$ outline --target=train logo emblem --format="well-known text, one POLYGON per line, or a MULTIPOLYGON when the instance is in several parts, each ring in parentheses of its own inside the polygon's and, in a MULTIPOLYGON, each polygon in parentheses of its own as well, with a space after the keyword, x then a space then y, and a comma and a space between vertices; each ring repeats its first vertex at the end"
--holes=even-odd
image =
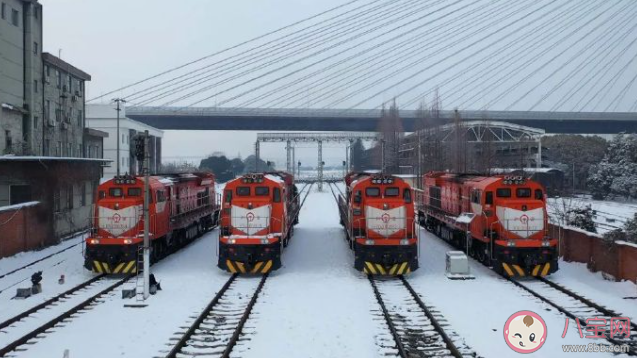
POLYGON ((382 222, 386 224, 388 224, 391 218, 389 214, 388 213, 384 213, 381 217, 382 222))
POLYGON ((504 326, 504 340, 511 349, 518 353, 526 354, 534 352, 540 349, 545 343, 547 335, 547 329, 546 324, 540 316, 534 312, 530 311, 519 311, 509 317, 504 326))
POLYGON ((250 222, 254 221, 255 217, 254 213, 250 212, 246 214, 246 219, 247 217, 248 222, 250 222))
POLYGON ((528 224, 529 220, 529 217, 526 215, 522 215, 520 218, 520 222, 525 225, 528 224))
POLYGON ((116 213, 112 216, 111 220, 115 223, 119 223, 120 222, 122 218, 121 217, 118 213, 116 213))

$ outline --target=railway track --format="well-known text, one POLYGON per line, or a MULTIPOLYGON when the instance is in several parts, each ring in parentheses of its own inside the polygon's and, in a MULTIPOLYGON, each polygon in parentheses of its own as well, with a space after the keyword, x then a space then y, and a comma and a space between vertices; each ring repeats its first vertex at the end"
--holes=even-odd
POLYGON ((380 345, 385 351, 385 355, 397 355, 401 357, 475 357, 476 353, 464 344, 456 345, 459 338, 453 333, 453 339, 445 332, 446 322, 443 316, 427 307, 404 277, 394 278, 380 278, 369 275, 368 278, 380 307, 380 312, 391 333, 391 338, 380 337, 380 345))
POLYGON ((246 277, 233 274, 193 323, 181 336, 171 351, 167 354, 166 358, 173 358, 185 356, 203 356, 228 357, 243 335, 243 329, 250 315, 260 293, 268 277, 267 273, 261 277, 246 277))
POLYGON ((3 333, 2 338, 10 343, 1 343, 5 346, 0 349, 0 357, 3 357, 15 350, 21 350, 20 347, 26 344, 32 344, 33 340, 39 338, 48 330, 68 320, 72 316, 90 310, 93 305, 103 296, 112 292, 129 280, 133 276, 129 276, 115 280, 111 280, 103 276, 98 276, 29 310, 2 323, 0 330, 3 333), (97 289, 102 288, 98 292, 91 295, 87 298, 81 297, 80 293, 93 287, 97 289), (57 307, 63 307, 63 311, 59 314, 55 312, 57 307), (38 322, 44 319, 49 319, 45 323, 38 326, 38 322), (106 282, 105 289, 97 285, 102 282, 106 282), (72 298, 79 298, 76 300, 72 298), (65 306, 72 306, 68 308, 65 306))
MULTIPOLYGON (((579 321, 584 335, 591 335, 592 333, 585 330, 590 325, 592 329, 597 325, 605 322, 605 339, 611 344, 620 346, 624 345, 628 346, 628 354, 632 356, 637 356, 637 335, 634 334, 630 337, 610 337, 610 322, 613 317, 622 317, 622 315, 614 311, 597 304, 568 289, 545 278, 535 278, 522 281, 503 276, 508 281, 561 312, 574 321, 571 324, 577 329, 577 320, 579 321), (587 326, 587 319, 602 319, 599 321, 592 321, 587 326)), ((630 326, 631 332, 637 332, 637 324, 631 321, 630 326)))

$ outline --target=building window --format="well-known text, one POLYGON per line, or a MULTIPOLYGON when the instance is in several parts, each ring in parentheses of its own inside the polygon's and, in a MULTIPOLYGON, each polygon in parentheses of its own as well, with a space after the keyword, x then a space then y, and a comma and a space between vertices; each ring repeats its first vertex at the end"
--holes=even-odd
POLYGON ((67 156, 71 157, 73 156, 72 149, 73 149, 72 147, 72 143, 68 143, 67 146, 67 156))
POLYGON ((56 87, 59 89, 61 86, 62 80, 61 73, 60 71, 56 69, 56 87))
POLYGON ((70 74, 68 77, 68 90, 71 94, 73 92, 72 87, 72 78, 70 74))
POLYGON ((47 79, 49 76, 50 78, 50 66, 46 65, 45 67, 45 71, 47 79))
POLYGON ((39 117, 38 116, 34 116, 33 125, 34 128, 38 128, 39 117))
POLYGON ((58 141, 57 143, 56 152, 56 156, 61 156, 62 145, 61 141, 58 141))
POLYGON ((4 20, 6 17, 6 4, 4 3, 1 4, 1 9, 0 14, 1 12, 1 18, 4 20))
POLYGON ((122 134, 122 144, 126 143, 125 142, 125 136, 126 135, 122 134))
POLYGON ((39 14, 38 7, 36 7, 38 6, 34 7, 34 16, 37 20, 39 16, 39 14))
POLYGON ((9 130, 5 130, 5 144, 6 150, 11 150, 12 144, 11 131, 9 130))
POLYGON ((14 205, 29 202, 32 200, 31 191, 31 187, 28 185, 10 185, 10 205, 14 205))
POLYGON ((71 119, 75 116, 75 113, 73 107, 69 107, 69 111, 68 118, 67 122, 70 123, 71 123, 71 119))
POLYGON ((12 9, 12 18, 11 20, 13 25, 19 27, 19 14, 18 10, 12 9))
POLYGON ((37 93, 38 93, 38 81, 36 80, 34 80, 34 92, 37 93))
POLYGON ((55 112, 56 121, 59 122, 61 121, 62 117, 62 109, 58 107, 60 106, 58 103, 57 106, 58 108, 57 108, 55 112))
POLYGON ((50 140, 48 139, 46 139, 44 143, 43 154, 43 155, 47 156, 50 155, 50 140))
POLYGON ((83 122, 82 118, 83 113, 82 110, 78 110, 77 113, 77 123, 78 127, 82 127, 83 126, 83 122))
POLYGON ((38 55, 38 43, 36 42, 34 42, 34 54, 37 55, 38 55))

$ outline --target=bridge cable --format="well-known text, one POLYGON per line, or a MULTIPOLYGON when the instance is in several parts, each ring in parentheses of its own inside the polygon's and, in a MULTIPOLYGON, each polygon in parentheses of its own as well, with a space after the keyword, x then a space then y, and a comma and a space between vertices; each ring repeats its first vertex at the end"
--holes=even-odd
MULTIPOLYGON (((354 35, 337 43, 321 49, 294 61, 267 72, 256 77, 251 78, 229 88, 225 89, 205 98, 195 101, 187 106, 190 107, 219 95, 241 87, 263 78, 278 71, 300 63, 305 60, 347 43, 374 32, 379 29, 392 25, 396 23, 396 19, 392 19, 363 32, 363 33, 354 35)), ((270 81, 266 85, 271 84, 315 65, 331 59, 331 57, 328 57, 312 63, 294 71, 270 81)), ((399 25, 385 32, 385 34, 395 31, 422 20, 427 17, 441 10, 437 9, 415 19, 399 25)), ((265 85, 261 85, 224 100, 218 104, 222 105, 242 96, 250 93, 265 86, 265 85)), ((412 13, 412 15, 427 9, 429 7, 422 7, 412 13)), ((447 8, 460 2, 463 0, 456 0, 456 1, 442 8, 447 8)), ((336 54, 339 54, 357 47, 362 44, 358 44, 336 54)), ((405 18, 409 16, 402 16, 399 21, 405 18)))
MULTIPOLYGON (((586 7, 576 2, 573 7, 578 9, 568 8, 546 19, 528 32, 519 36, 527 42, 513 39, 509 42, 512 46, 506 46, 507 55, 495 61, 491 61, 499 51, 494 51, 494 54, 486 54, 481 61, 461 71, 457 71, 456 75, 439 84, 438 88, 442 88, 453 81, 461 77, 470 69, 474 70, 473 75, 459 82, 448 91, 444 91, 439 101, 446 104, 449 99, 463 92, 458 98, 462 98, 469 93, 480 93, 485 84, 496 75, 502 75, 505 70, 516 64, 517 60, 525 58, 527 54, 535 51, 569 27, 589 14, 586 7), (540 31, 552 23, 560 23, 560 26, 549 31, 540 31), (487 64, 486 68, 479 70, 475 67, 483 64, 487 64), (478 82, 477 86, 470 87, 478 82)), ((428 95, 434 92, 437 88, 432 88, 427 91, 421 93, 402 105, 408 107, 419 102, 428 95)), ((564 41, 566 36, 551 47, 552 48, 564 41)), ((595 5, 596 0, 590 0, 587 5, 595 5)), ((516 72, 521 68, 525 67, 521 65, 511 72, 516 72)))
POLYGON ((133 83, 108 92, 102 95, 88 100, 87 102, 90 102, 129 88, 144 83, 161 76, 175 71, 224 53, 264 38, 291 28, 298 25, 312 20, 332 12, 339 10, 362 0, 352 0, 344 4, 339 5, 322 12, 300 20, 275 30, 227 48, 213 53, 189 62, 176 67, 171 68, 158 74, 151 76, 133 83))
MULTIPOLYGON (((272 53, 283 52, 284 48, 294 47, 300 40, 310 38, 315 35, 319 35, 329 29, 334 29, 335 24, 339 25, 346 24, 351 26, 350 20, 356 18, 360 19, 362 16, 386 6, 387 6, 403 0, 391 0, 371 8, 363 11, 357 11, 381 0, 375 0, 370 3, 364 5, 335 16, 320 23, 313 24, 300 30, 252 48, 197 69, 137 92, 127 98, 131 101, 135 101, 161 91, 185 82, 189 83, 178 88, 185 88, 212 76, 229 72, 235 68, 239 68, 237 61, 229 61, 235 58, 247 62, 246 58, 251 59, 258 58, 266 56, 272 53), (201 76, 224 67, 232 66, 224 72, 217 72, 212 75, 204 77, 201 76), (354 13, 352 15, 333 23, 329 23, 329 21, 354 13), (321 26, 316 29, 308 33, 304 33, 305 31, 318 26, 321 26), (285 41, 278 41, 293 35, 297 36, 285 41), (265 49, 256 53, 252 53, 262 48, 265 49), (187 82, 194 79, 196 79, 192 82, 187 82), (214 67, 221 64, 223 66, 214 67)), ((153 99, 145 101, 148 102, 153 99)))
MULTIPOLYGON (((413 74, 394 83, 388 88, 393 88, 414 78, 414 76, 421 74, 435 66, 440 64, 450 59, 459 54, 468 48, 474 47, 477 44, 511 27, 519 22, 528 18, 546 8, 551 4, 555 3, 557 1, 550 1, 550 2, 524 15, 520 18, 517 18, 513 21, 509 22, 505 25, 473 42, 465 47, 450 54, 433 64, 429 65, 413 74)), ((409 92, 436 77, 442 73, 456 66, 476 54, 484 51, 510 35, 509 33, 475 52, 450 66, 440 71, 406 90, 402 91, 399 95, 395 96, 397 98, 403 95, 404 93, 409 92)), ((377 97, 387 90, 383 89, 382 91, 377 92, 352 106, 349 109, 355 108, 377 97)), ((526 24, 521 27, 525 27, 530 24, 526 24)))
MULTIPOLYGON (((548 61, 544 63, 538 68, 530 74, 529 74, 511 86, 508 87, 504 90, 498 95, 494 98, 489 101, 483 108, 489 108, 494 102, 498 101, 508 94, 512 93, 513 90, 518 87, 518 86, 532 77, 541 69, 542 69, 556 58, 558 58, 555 56, 548 61)), ((593 30, 589 31, 583 36, 574 43, 572 43, 569 47, 573 47, 573 45, 589 35, 593 30)), ((605 12, 597 14, 591 21, 591 22, 601 17, 605 12)), ((624 9, 628 6, 625 6, 610 16, 614 17, 620 13, 622 9, 624 9)), ((602 25, 600 22, 595 28, 595 29, 602 25)), ((617 3, 612 5, 612 6, 616 6, 617 3)), ((560 52, 563 53, 564 51, 560 52)))
MULTIPOLYGON (((461 21, 465 14, 459 14, 461 15, 440 25, 433 29, 427 29, 427 31, 415 33, 412 29, 408 32, 413 35, 387 49, 384 45, 394 42, 398 37, 391 38, 380 43, 374 43, 371 49, 378 52, 370 58, 360 58, 360 56, 353 55, 321 68, 298 79, 290 83, 286 83, 266 93, 239 104, 238 107, 244 107, 252 105, 258 101, 279 93, 287 89, 287 92, 268 102, 264 105, 260 105, 259 108, 269 108, 287 103, 284 107, 288 107, 303 100, 302 98, 292 102, 288 101, 292 99, 303 95, 303 92, 293 86, 301 84, 312 87, 315 91, 320 92, 329 87, 315 88, 320 84, 325 84, 336 78, 338 79, 337 83, 360 73, 365 69, 370 69, 361 66, 367 65, 380 58, 386 61, 386 67, 396 63, 396 61, 387 62, 390 58, 405 59, 402 55, 406 53, 411 52, 415 49, 415 45, 414 40, 422 39, 425 36, 437 30, 445 29, 448 24, 461 21), (359 60, 333 73, 325 73, 340 65, 351 61, 353 59, 359 59, 359 60), (302 83, 308 79, 317 79, 309 84, 302 83), (384 57, 389 53, 391 56, 388 58, 384 57), (347 73, 347 76, 340 76, 347 73)), ((410 57, 423 52, 428 48, 433 47, 429 45, 408 56, 410 57)), ((466 9, 468 14, 480 9, 486 8, 489 4, 487 4, 478 9, 466 9)), ((454 14, 464 9, 458 9, 451 12, 454 14)), ((443 18, 445 16, 432 20, 432 23, 443 18)), ((489 13, 492 14, 496 12, 491 9, 489 13)), ((376 61, 376 64, 384 62, 376 61)), ((399 34, 398 38, 404 37, 399 34)), ((470 26, 465 23, 464 26, 470 26)))

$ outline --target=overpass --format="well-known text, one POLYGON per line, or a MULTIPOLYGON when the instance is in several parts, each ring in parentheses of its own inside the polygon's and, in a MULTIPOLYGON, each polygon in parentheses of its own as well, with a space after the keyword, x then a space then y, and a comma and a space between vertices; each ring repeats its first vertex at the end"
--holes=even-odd
MULTIPOLYGON (((357 131, 369 132, 377 130, 377 121, 380 116, 380 110, 311 109, 237 108, 169 107, 127 107, 126 112, 127 117, 163 130, 234 130, 257 131, 316 131, 320 132, 339 131, 357 131)), ((468 111, 458 111, 464 121, 488 120, 512 123, 542 129, 549 133, 592 134, 614 134, 622 132, 637 132, 637 113, 603 112, 552 112, 530 111, 468 111)), ((416 115, 415 110, 401 110, 400 114, 406 131, 413 131, 416 115)), ((454 111, 442 110, 436 124, 448 124, 453 120, 454 111)))

